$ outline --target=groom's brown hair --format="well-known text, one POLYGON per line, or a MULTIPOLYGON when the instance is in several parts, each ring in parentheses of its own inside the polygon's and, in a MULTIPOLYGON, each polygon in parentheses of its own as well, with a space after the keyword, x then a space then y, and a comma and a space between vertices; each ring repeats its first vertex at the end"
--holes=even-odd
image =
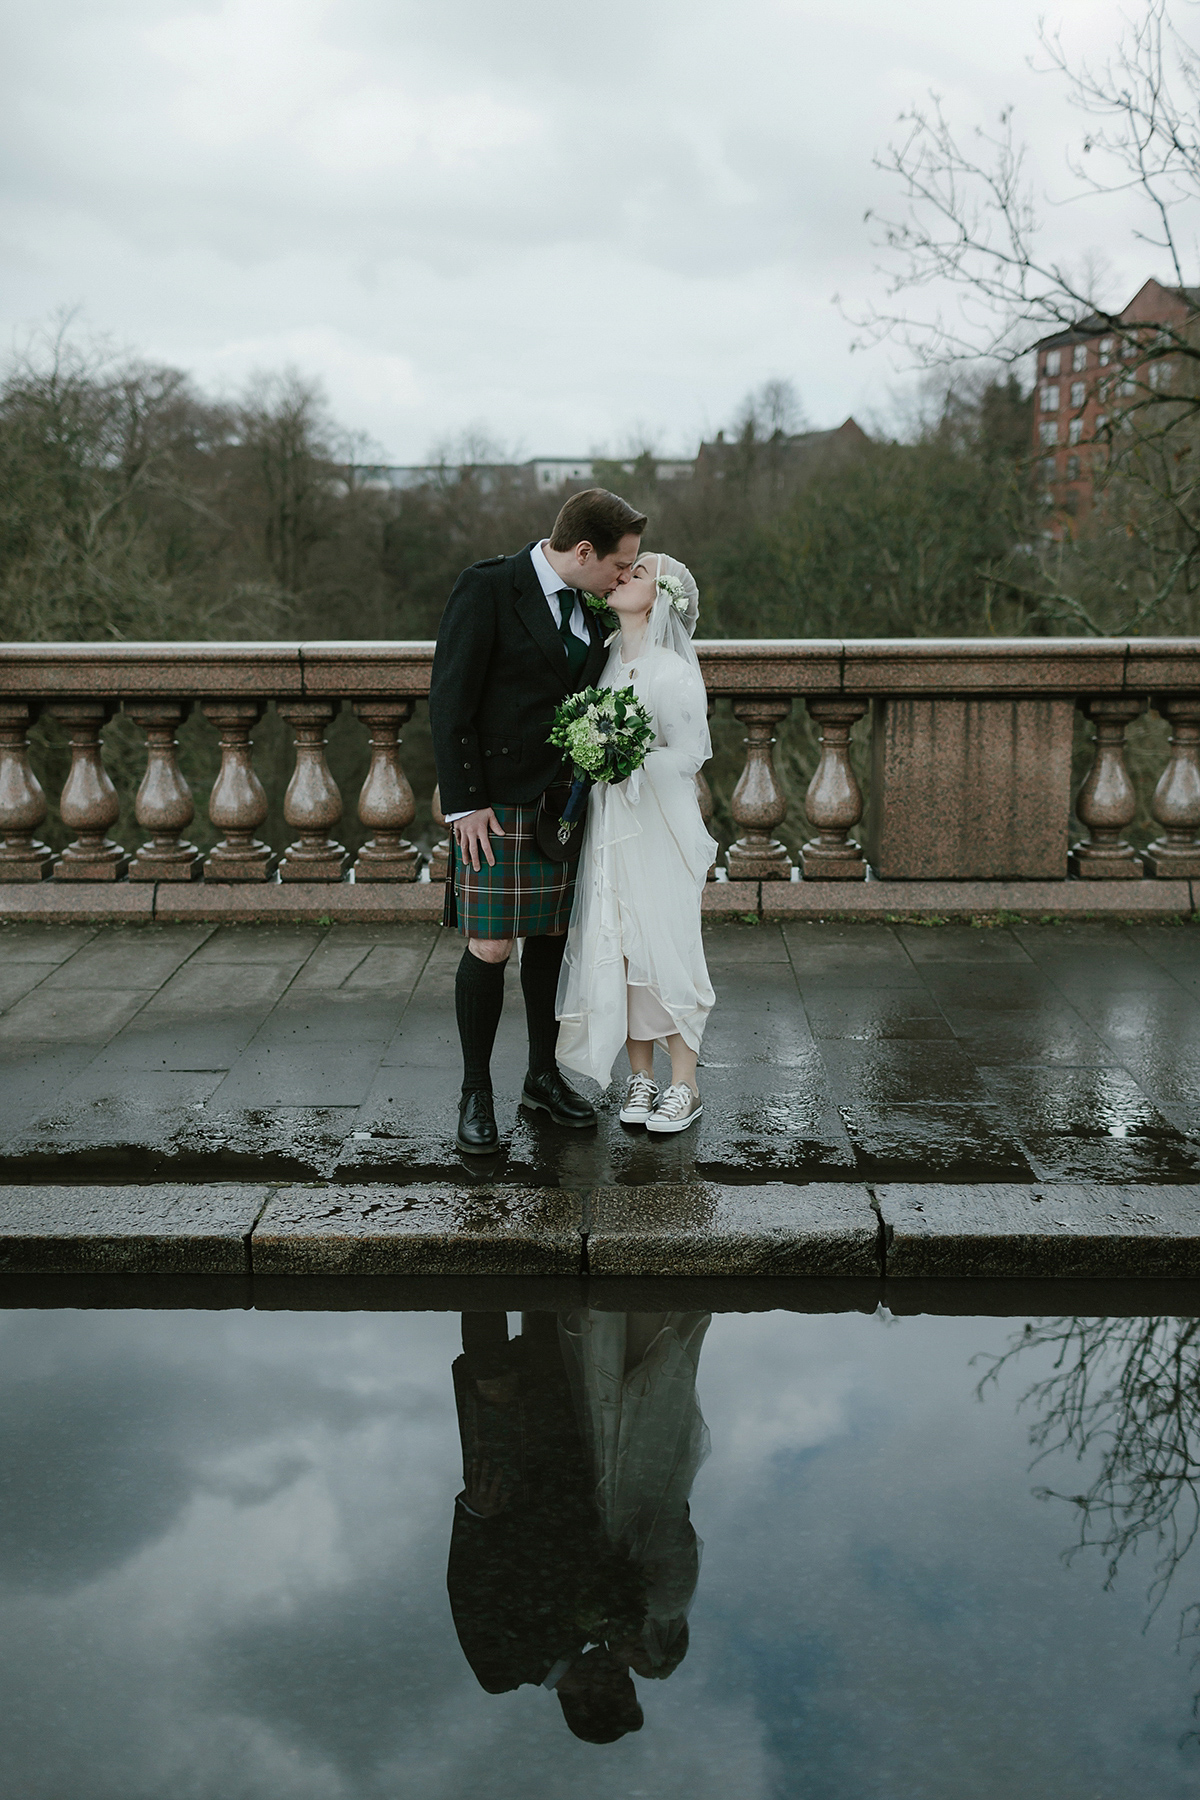
POLYGON ((622 498, 602 488, 591 488, 574 494, 565 502, 556 519, 550 539, 550 547, 559 553, 569 551, 581 542, 589 542, 597 556, 602 559, 608 556, 628 533, 641 536, 647 526, 647 516, 639 513, 622 498))

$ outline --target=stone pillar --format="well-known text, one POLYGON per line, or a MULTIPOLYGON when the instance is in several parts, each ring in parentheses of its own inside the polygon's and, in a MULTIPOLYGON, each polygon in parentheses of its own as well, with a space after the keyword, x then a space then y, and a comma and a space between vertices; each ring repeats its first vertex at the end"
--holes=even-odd
POLYGON ((440 788, 435 786, 431 806, 431 812, 436 828, 446 833, 435 845, 431 854, 429 867, 430 881, 435 882, 444 881, 448 878, 451 848, 450 837, 445 818, 440 805, 440 788))
MULTIPOLYGON (((702 818, 707 829, 712 833, 712 823, 715 807, 710 787, 702 769, 696 772, 695 781, 698 802, 702 818)), ((716 880, 717 864, 715 860, 707 873, 707 880, 711 882, 716 880)), ((707 704, 707 715, 710 720, 715 709, 715 701, 710 698, 707 704)))
POLYGON ((348 852, 327 833, 341 819, 342 799, 328 767, 325 755, 325 729, 341 705, 336 701, 277 702, 277 712, 292 726, 296 740, 296 764, 285 795, 284 818, 301 835, 286 851, 280 862, 280 879, 287 881, 340 881, 348 864, 348 852))
POLYGON ((214 826, 224 834, 204 863, 205 878, 218 882, 267 880, 277 864, 273 851, 253 835, 268 816, 267 794, 253 769, 250 732, 265 712, 265 701, 222 700, 202 703, 202 711, 220 734, 221 766, 210 797, 209 816, 214 826))
POLYGON ((45 820, 48 809, 45 795, 29 763, 28 733, 37 716, 38 705, 21 701, 4 701, 0 703, 0 834, 0 881, 38 881, 51 875, 53 854, 45 844, 35 840, 33 833, 45 820))
POLYGON ((729 880, 790 879, 793 864, 783 845, 769 835, 772 829, 782 823, 788 807, 773 766, 773 726, 790 713, 791 699, 774 697, 734 700, 733 714, 747 726, 747 759, 732 797, 731 810, 735 823, 744 833, 730 848, 727 855, 729 880))
POLYGON ((195 809, 191 791, 178 765, 176 731, 191 711, 191 702, 173 701, 127 702, 125 712, 145 731, 147 739, 147 768, 136 795, 135 814, 140 827, 151 834, 149 841, 142 845, 129 867, 130 880, 187 881, 201 877, 203 863, 198 849, 180 836, 194 818, 195 809))
POLYGON ((850 761, 849 746, 852 727, 868 710, 865 698, 809 698, 806 709, 820 730, 820 759, 806 792, 805 810, 818 835, 801 847, 801 863, 804 879, 865 880, 866 864, 859 845, 848 834, 861 817, 863 808, 862 795, 850 761))
POLYGON ((1165 833, 1148 847, 1142 860, 1148 873, 1157 877, 1200 878, 1200 695, 1156 698, 1155 709, 1171 724, 1169 759, 1155 788, 1151 811, 1165 833))
POLYGON ((360 851, 354 865, 355 881, 413 881, 418 874, 419 851, 401 835, 411 823, 416 811, 413 792, 399 760, 399 730, 412 716, 414 702, 409 699, 355 702, 354 710, 370 731, 371 757, 369 769, 360 794, 358 807, 361 823, 375 833, 360 851))
POLYGON ((1071 762, 1075 709, 1073 699, 903 694, 875 699, 872 704, 871 781, 864 846, 873 874, 886 880, 1062 880, 1066 878, 1071 796, 1071 762))
POLYGON ((60 815, 65 826, 79 834, 53 865, 55 879, 115 881, 127 872, 128 860, 123 849, 107 838, 106 831, 119 817, 120 805, 116 790, 103 765, 101 729, 116 709, 114 701, 52 703, 48 710, 66 729, 73 759, 60 801, 60 815))
POLYGON ((1071 847, 1070 872, 1084 879, 1137 879, 1144 874, 1141 861, 1121 834, 1137 814, 1136 792, 1125 762, 1124 741, 1128 723, 1146 709, 1145 699, 1096 697, 1083 702, 1083 712, 1095 725, 1094 759, 1076 798, 1075 812, 1089 832, 1089 840, 1071 847))

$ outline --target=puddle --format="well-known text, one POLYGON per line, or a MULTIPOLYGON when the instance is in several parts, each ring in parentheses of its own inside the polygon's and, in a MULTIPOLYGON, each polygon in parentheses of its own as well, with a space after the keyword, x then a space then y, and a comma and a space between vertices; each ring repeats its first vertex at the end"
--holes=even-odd
POLYGON ((1200 1438, 1200 1323, 1166 1319, 1038 1320, 869 1313, 592 1313, 564 1304, 558 1313, 16 1310, 0 1313, 0 1656, 6 1700, 6 1790, 28 1800, 383 1800, 557 1800, 646 1795, 658 1800, 901 1800, 1021 1794, 1023 1800, 1173 1800, 1195 1792, 1197 1669, 1190 1666, 1200 1565, 1163 1552, 1190 1519, 1200 1438), (1114 1583, 1104 1586, 1117 1532, 1126 1534, 1114 1583))

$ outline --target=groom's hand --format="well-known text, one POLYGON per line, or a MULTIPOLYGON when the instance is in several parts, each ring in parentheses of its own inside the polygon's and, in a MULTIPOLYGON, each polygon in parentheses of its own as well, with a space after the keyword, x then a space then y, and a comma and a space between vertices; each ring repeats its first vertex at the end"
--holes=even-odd
POLYGON ((505 836, 492 808, 479 808, 456 822, 454 828, 459 848, 477 873, 480 868, 480 854, 484 856, 489 866, 494 866, 495 859, 490 842, 490 835, 505 836))

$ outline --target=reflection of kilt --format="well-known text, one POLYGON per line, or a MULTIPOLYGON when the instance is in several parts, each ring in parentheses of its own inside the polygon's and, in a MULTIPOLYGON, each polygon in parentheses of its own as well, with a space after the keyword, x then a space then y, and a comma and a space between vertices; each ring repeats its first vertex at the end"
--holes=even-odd
POLYGON ((497 939, 562 933, 567 928, 574 894, 576 869, 574 864, 552 862, 541 853, 536 841, 537 802, 527 805, 493 805, 493 810, 506 836, 489 839, 496 861, 492 867, 482 858, 478 873, 462 857, 454 837, 444 923, 457 926, 463 935, 497 939))

